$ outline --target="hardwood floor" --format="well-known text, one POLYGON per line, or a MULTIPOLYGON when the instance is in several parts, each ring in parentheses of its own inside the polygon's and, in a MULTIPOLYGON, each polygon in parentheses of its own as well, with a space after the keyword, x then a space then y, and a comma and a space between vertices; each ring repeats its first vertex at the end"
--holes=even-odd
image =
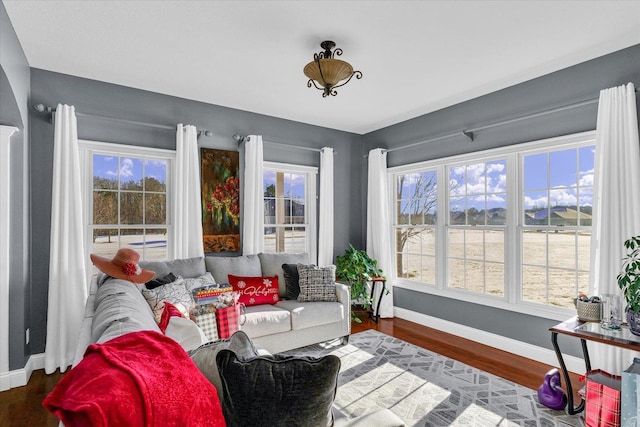
MULTIPOLYGON (((362 324, 352 323, 352 333, 373 329, 465 363, 535 390, 540 386, 543 376, 552 367, 547 365, 487 346, 401 319, 380 319, 378 324, 365 317, 362 324)), ((58 425, 58 419, 46 411, 42 406, 42 401, 50 392, 63 375, 58 372, 51 375, 45 375, 43 371, 35 371, 27 385, 0 393, 0 427, 49 426, 53 427, 58 425)), ((578 390, 581 386, 576 375, 572 375, 573 390, 578 390)))

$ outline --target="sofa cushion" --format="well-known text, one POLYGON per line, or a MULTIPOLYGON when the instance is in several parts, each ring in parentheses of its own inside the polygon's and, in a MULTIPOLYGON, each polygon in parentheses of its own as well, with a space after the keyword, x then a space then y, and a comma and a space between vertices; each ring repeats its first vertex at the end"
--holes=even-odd
POLYGON ((344 305, 338 302, 300 302, 292 300, 283 300, 275 305, 291 313, 291 329, 295 330, 304 329, 327 324, 343 321, 349 315, 345 311, 344 305))
POLYGON ((221 257, 209 256, 205 257, 205 263, 207 271, 211 272, 214 278, 217 283, 228 283, 228 275, 230 274, 246 276, 263 276, 260 261, 257 255, 248 255, 235 257, 231 256, 227 257, 221 257))
POLYGON ((279 295, 284 298, 287 294, 286 289, 284 273, 282 268, 282 264, 299 264, 297 263, 305 264, 309 263, 309 257, 307 253, 260 253, 258 255, 261 266, 262 275, 269 276, 278 275, 279 279, 279 295))
POLYGON ((137 286, 126 280, 109 278, 98 288, 95 298, 95 308, 91 330, 91 342, 101 343, 130 332, 146 330, 160 331, 152 312, 137 286))
POLYGON ((264 277, 240 276, 236 276, 231 273, 228 277, 230 283, 234 291, 240 293, 239 302, 249 306, 264 304, 276 304, 280 299, 278 293, 278 276, 264 277))
POLYGON ((273 305, 261 304, 263 305, 251 306, 246 307, 244 316, 243 317, 244 323, 241 323, 241 330, 247 333, 249 337, 254 338, 279 333, 291 331, 291 313, 287 310, 273 305))
POLYGON ((212 341, 201 346, 194 350, 188 352, 189 355, 199 369, 205 376, 216 388, 220 397, 222 396, 221 382, 216 362, 216 356, 219 351, 225 349, 230 349, 243 358, 250 358, 258 356, 258 352, 245 332, 241 331, 236 331, 229 339, 212 341))
POLYGON ((206 273, 204 257, 194 257, 194 258, 170 260, 168 261, 141 261, 139 264, 141 268, 154 271, 156 273, 155 278, 161 278, 171 273, 177 276, 181 276, 184 278, 189 278, 198 277, 206 273))
POLYGON ((334 355, 327 355, 319 358, 276 355, 243 359, 230 350, 221 350, 216 358, 222 384, 223 396, 223 408, 228 426, 288 426, 325 427, 334 424, 331 408, 336 393, 340 359, 334 355))
POLYGON ((298 264, 300 293, 297 300, 302 302, 311 301, 337 301, 335 285, 335 275, 336 267, 332 265, 331 266, 321 267, 310 265, 306 265, 298 264))

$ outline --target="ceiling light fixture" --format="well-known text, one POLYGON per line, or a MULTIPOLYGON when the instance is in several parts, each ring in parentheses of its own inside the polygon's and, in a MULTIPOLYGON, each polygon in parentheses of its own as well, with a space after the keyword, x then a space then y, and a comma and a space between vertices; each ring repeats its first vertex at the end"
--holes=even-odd
POLYGON ((325 50, 318 53, 314 53, 314 60, 304 67, 304 73, 309 79, 307 85, 310 89, 313 86, 318 89, 323 91, 323 97, 332 96, 336 96, 337 92, 335 88, 343 86, 349 82, 354 75, 358 79, 362 79, 362 72, 358 71, 354 71, 352 66, 348 62, 338 59, 334 59, 334 56, 342 56, 342 49, 338 48, 332 51, 336 44, 332 41, 324 41, 319 45, 325 50))

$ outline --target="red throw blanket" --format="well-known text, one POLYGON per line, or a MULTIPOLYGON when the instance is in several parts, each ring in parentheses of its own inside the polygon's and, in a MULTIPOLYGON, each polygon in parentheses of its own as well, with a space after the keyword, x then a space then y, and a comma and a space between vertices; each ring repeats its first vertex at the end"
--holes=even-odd
POLYGON ((225 423, 216 389, 199 370, 180 345, 170 338, 153 331, 140 331, 117 337, 103 344, 93 344, 89 346, 82 361, 67 374, 63 378, 43 402, 45 408, 60 418, 66 426, 102 426, 106 427, 125 426, 187 426, 191 427, 206 426, 224 426, 225 423))

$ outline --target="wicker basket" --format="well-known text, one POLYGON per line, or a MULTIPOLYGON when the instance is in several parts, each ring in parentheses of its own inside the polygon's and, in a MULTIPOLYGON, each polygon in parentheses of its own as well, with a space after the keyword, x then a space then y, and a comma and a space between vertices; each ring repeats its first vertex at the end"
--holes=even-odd
POLYGON ((577 313, 579 320, 587 322, 599 322, 601 319, 601 310, 602 302, 586 302, 578 300, 576 302, 577 313))

